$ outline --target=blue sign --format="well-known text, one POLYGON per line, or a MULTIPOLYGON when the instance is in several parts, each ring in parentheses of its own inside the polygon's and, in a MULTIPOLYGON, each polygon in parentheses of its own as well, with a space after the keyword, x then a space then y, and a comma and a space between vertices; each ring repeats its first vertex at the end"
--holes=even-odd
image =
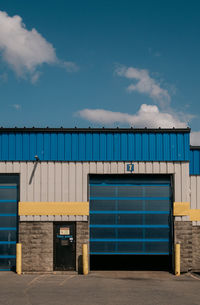
POLYGON ((134 164, 127 164, 127 171, 133 172, 134 170, 134 164))

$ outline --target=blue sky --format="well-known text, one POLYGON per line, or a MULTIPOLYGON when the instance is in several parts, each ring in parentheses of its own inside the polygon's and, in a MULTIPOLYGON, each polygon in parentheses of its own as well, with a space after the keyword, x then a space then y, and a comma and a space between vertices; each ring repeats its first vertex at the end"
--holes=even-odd
MULTIPOLYGON (((200 65, 200 5, 199 1, 88 1, 47 1, 17 0, 7 1, 1 0, 0 7, 0 84, 1 125, 7 127, 16 126, 89 127, 113 126, 158 127, 183 127, 188 125, 197 133, 200 129, 199 123, 200 103, 199 77, 200 65)), ((200 133, 194 135, 194 144, 197 144, 200 133)))

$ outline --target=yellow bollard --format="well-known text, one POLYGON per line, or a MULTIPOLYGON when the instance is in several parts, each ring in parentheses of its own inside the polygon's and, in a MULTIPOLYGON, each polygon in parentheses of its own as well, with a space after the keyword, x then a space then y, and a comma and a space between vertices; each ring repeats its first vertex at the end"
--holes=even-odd
POLYGON ((16 273, 19 275, 21 275, 22 271, 22 245, 21 243, 17 243, 16 246, 16 273))
POLYGON ((180 276, 180 245, 178 242, 175 246, 175 274, 176 276, 180 276))
POLYGON ((82 254, 83 260, 83 274, 86 275, 88 274, 88 246, 87 244, 83 244, 82 254))

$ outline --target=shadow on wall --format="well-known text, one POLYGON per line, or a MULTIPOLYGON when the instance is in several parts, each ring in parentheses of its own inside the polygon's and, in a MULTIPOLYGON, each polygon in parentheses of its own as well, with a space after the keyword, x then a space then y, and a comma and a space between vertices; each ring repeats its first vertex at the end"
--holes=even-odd
POLYGON ((34 165, 33 170, 30 177, 29 182, 29 186, 31 184, 36 170, 38 164, 37 160, 34 165))
POLYGON ((83 274, 83 257, 81 254, 78 258, 78 274, 83 274))

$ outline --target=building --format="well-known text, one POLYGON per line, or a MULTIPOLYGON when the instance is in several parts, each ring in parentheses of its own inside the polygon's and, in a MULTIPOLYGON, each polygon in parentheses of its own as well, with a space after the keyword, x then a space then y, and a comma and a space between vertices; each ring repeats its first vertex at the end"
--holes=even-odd
POLYGON ((189 145, 190 129, 120 129, 103 129, 27 128, 0 128, 0 270, 15 270, 16 258, 16 242, 22 243, 22 272, 50 272, 54 270, 81 270, 82 244, 89 243, 90 262, 97 257, 104 261, 111 257, 132 256, 151 258, 156 257, 157 262, 166 257, 173 271, 174 251, 174 243, 181 242, 181 272, 200 271, 200 149, 189 145))

